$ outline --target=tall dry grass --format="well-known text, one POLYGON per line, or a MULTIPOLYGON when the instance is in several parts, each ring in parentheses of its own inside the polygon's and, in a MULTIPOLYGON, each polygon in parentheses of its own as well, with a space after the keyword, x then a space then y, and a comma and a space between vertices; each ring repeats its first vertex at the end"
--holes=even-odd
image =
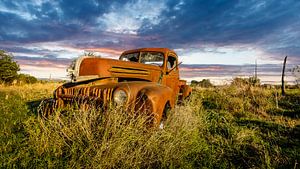
POLYGON ((5 114, 5 118, 0 118, 3 129, 1 133, 1 167, 6 168, 133 168, 254 168, 295 167, 299 158, 300 147, 297 142, 299 119, 277 114, 287 111, 297 111, 297 100, 283 98, 279 98, 279 108, 276 108, 275 91, 246 85, 242 86, 236 85, 220 88, 196 89, 190 98, 170 112, 164 129, 152 128, 147 125, 149 118, 142 114, 131 118, 124 109, 114 107, 104 112, 93 109, 83 111, 71 109, 59 110, 47 120, 37 115, 31 107, 32 100, 50 95, 52 86, 32 86, 21 88, 10 87, 0 88, 1 112, 5 114), (285 103, 296 104, 293 109, 284 107, 285 103), (28 99, 22 95, 29 95, 28 99))

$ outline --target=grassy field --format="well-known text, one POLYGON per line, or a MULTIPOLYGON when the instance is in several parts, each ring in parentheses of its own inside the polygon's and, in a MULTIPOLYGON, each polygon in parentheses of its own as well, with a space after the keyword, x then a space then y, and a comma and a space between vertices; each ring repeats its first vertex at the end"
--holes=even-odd
POLYGON ((278 96, 278 89, 267 89, 239 84, 229 86, 205 89, 201 88, 195 89, 190 99, 170 112, 165 129, 147 129, 144 115, 134 118, 128 118, 127 113, 120 109, 112 109, 104 113, 93 110, 84 112, 76 110, 70 110, 64 115, 60 115, 59 111, 47 121, 37 115, 37 106, 41 99, 50 97, 57 84, 39 84, 19 86, 0 86, 0 168, 147 168, 300 168, 300 89, 287 90, 287 95, 283 97, 278 96))

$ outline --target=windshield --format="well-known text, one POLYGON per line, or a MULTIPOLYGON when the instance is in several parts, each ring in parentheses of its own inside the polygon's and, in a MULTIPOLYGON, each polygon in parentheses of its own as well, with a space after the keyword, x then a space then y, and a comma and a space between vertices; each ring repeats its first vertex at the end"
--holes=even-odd
POLYGON ((139 61, 139 52, 135 52, 137 53, 131 53, 124 55, 123 54, 120 58, 120 60, 124 61, 128 61, 137 62, 139 61))
POLYGON ((131 53, 123 55, 120 58, 120 60, 124 61, 141 62, 139 63, 149 64, 153 65, 162 66, 164 61, 164 57, 163 53, 159 52, 134 52, 136 53, 131 53))

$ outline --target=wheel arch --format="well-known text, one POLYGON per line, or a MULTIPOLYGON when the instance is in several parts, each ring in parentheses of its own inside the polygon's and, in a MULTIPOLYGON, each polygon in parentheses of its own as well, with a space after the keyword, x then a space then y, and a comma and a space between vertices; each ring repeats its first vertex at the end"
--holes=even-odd
MULTIPOLYGON (((175 100, 176 99, 172 98, 172 93, 173 91, 168 87, 166 86, 157 85, 153 86, 149 86, 145 87, 138 92, 137 98, 141 98, 144 96, 151 102, 152 106, 152 111, 155 116, 155 120, 159 123, 163 115, 165 108, 165 106, 168 104, 172 109, 175 105, 175 100), (174 99, 174 101, 171 100, 174 99)), ((141 99, 136 99, 139 100, 141 99)))

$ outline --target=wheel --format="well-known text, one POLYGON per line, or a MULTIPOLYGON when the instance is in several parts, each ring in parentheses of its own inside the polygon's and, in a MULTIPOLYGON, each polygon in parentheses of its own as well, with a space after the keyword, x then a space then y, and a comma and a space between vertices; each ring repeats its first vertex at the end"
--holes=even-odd
POLYGON ((165 123, 166 125, 167 116, 169 112, 171 109, 171 107, 169 103, 165 103, 167 104, 165 105, 161 120, 160 119, 160 123, 159 127, 160 129, 164 129, 165 123))
POLYGON ((53 114, 55 106, 56 106, 56 103, 54 99, 45 99, 44 101, 43 99, 38 107, 38 114, 42 116, 44 118, 46 118, 52 114, 53 114))

